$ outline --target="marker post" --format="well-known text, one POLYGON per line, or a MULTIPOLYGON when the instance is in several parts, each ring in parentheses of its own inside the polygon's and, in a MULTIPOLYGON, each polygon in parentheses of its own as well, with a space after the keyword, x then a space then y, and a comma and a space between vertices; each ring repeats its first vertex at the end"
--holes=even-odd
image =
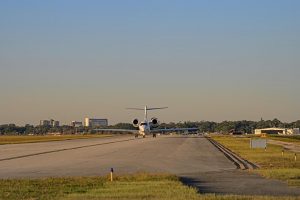
POLYGON ((113 179, 113 172, 114 172, 113 168, 111 168, 110 175, 110 180, 112 183, 113 179))

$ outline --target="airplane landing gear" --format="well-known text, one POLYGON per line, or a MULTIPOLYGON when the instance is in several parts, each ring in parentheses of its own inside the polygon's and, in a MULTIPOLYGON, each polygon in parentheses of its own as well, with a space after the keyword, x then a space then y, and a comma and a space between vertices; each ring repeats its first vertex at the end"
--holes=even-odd
POLYGON ((153 134, 153 138, 156 138, 156 134, 154 132, 153 134))
POLYGON ((143 135, 143 139, 144 138, 147 136, 143 135))
POLYGON ((135 138, 138 138, 138 134, 135 134, 135 138))

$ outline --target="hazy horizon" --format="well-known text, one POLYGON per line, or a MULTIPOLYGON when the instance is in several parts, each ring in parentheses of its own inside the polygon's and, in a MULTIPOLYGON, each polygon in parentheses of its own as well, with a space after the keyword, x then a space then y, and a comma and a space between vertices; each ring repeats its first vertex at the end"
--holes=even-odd
POLYGON ((136 0, 120 1, 94 1, 64 0, 42 1, 35 0, 21 1, 0 0, 0 124, 15 123, 19 125, 30 124, 38 124, 39 120, 52 118, 68 125, 72 120, 83 121, 84 117, 108 118, 110 124, 121 122, 131 122, 133 118, 143 119, 143 113, 124 109, 128 107, 141 107, 145 105, 152 107, 169 106, 166 110, 150 112, 149 117, 156 116, 161 122, 243 120, 278 119, 284 122, 299 121, 300 105, 299 82, 300 68, 300 1, 295 0, 211 1, 178 1, 140 1, 136 0))

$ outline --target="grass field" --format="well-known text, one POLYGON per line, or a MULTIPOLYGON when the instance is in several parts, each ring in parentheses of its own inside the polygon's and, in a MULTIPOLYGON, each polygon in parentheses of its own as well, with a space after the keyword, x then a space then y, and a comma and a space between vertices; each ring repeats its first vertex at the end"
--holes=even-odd
POLYGON ((299 154, 296 162, 294 158, 295 153, 290 151, 285 150, 282 156, 282 147, 277 145, 272 145, 268 144, 268 148, 266 150, 262 149, 251 149, 249 144, 251 139, 248 137, 243 137, 221 136, 213 136, 213 139, 217 141, 247 160, 248 160, 257 164, 262 168, 254 171, 266 177, 278 179, 286 181, 291 185, 300 186, 300 156, 299 154))
POLYGON ((54 135, 36 136, 37 135, 29 136, 0 136, 0 145, 7 144, 12 144, 29 143, 40 142, 57 141, 68 140, 79 139, 98 138, 107 137, 111 137, 111 135, 102 135, 92 134, 94 135, 89 134, 87 135, 54 135))
POLYGON ((0 180, 0 200, 48 200, 52 199, 59 200, 91 200, 102 199, 119 200, 123 199, 130 200, 140 199, 157 200, 161 199, 170 200, 184 200, 188 199, 195 200, 245 200, 252 199, 265 200, 269 199, 274 200, 295 200, 300 198, 294 197, 276 197, 264 196, 266 197, 253 196, 221 195, 217 196, 212 194, 199 194, 196 189, 183 185, 176 176, 167 175, 135 174, 137 175, 132 175, 116 177, 114 181, 110 182, 107 177, 88 177, 66 178, 51 178, 32 180, 28 179, 12 180, 0 180))

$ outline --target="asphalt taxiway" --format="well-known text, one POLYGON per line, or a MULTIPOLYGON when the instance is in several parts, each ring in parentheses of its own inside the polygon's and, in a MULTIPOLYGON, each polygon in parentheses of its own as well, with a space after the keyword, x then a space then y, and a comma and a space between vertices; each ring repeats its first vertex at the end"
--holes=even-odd
POLYGON ((125 174, 139 172, 164 172, 178 175, 184 183, 197 187, 201 193, 202 192, 225 194, 291 195, 300 195, 300 190, 288 187, 283 182, 264 179, 257 175, 239 170, 237 170, 235 165, 229 160, 205 138, 200 136, 162 136, 155 138, 150 137, 135 139, 131 136, 118 136, 120 137, 84 139, 62 141, 20 144, 0 145, 0 178, 4 179, 19 178, 33 178, 50 177, 73 176, 98 176, 107 175, 112 167, 116 174, 125 174), (260 186, 259 191, 256 187, 260 186))

